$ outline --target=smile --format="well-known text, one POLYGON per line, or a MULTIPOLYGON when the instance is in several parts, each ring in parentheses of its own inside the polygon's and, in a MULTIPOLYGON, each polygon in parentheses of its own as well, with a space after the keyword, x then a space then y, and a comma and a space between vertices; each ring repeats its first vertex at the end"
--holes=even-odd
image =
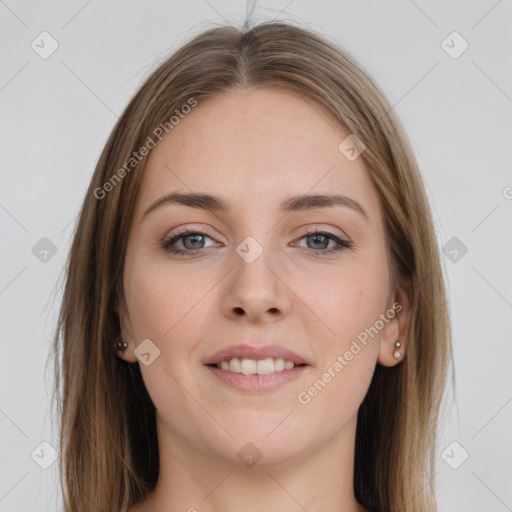
POLYGON ((211 366, 234 373, 241 373, 247 375, 264 375, 291 369, 297 366, 291 361, 289 361, 282 358, 267 358, 258 360, 246 358, 239 358, 236 357, 226 360, 211 366))
POLYGON ((206 365, 205 368, 222 384, 238 391, 249 392, 255 393, 260 392, 270 391, 298 378, 310 367, 305 364, 300 364, 296 365, 292 362, 281 359, 276 359, 268 358, 261 360, 232 358, 234 359, 217 364, 206 365), (230 368, 233 364, 233 370, 230 368), (222 368, 223 364, 225 369, 222 368))

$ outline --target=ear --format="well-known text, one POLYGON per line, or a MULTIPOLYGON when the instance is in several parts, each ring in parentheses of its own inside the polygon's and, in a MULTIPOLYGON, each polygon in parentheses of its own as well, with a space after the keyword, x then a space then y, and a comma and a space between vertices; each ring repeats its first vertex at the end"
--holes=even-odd
POLYGON ((378 363, 384 366, 390 367, 394 366, 403 360, 407 350, 407 340, 410 322, 410 300, 411 294, 410 281, 402 279, 401 283, 392 295, 391 299, 386 315, 390 319, 385 325, 381 332, 381 339, 378 356, 378 363), (394 357, 395 352, 400 352, 400 358, 394 357), (397 341, 401 344, 399 347, 394 346, 397 341))
POLYGON ((135 339, 133 335, 133 328, 126 303, 123 296, 119 306, 116 310, 118 315, 120 328, 120 335, 116 342, 116 349, 118 357, 130 363, 136 363, 138 360, 134 354, 134 349, 136 348, 135 339), (117 348, 117 342, 122 341, 127 342, 128 346, 126 350, 122 351, 117 348))

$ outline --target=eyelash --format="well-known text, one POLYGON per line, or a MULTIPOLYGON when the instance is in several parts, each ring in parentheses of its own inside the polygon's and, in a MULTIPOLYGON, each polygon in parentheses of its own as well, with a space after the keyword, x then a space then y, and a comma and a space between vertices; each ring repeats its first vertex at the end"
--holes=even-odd
MULTIPOLYGON (((191 250, 173 249, 169 248, 176 242, 191 235, 200 235, 205 236, 213 240, 206 232, 191 228, 171 235, 162 241, 162 247, 165 251, 175 255, 183 255, 185 254, 191 256, 196 255, 204 249, 191 250)), ((307 231, 300 239, 315 235, 323 235, 335 241, 338 245, 338 247, 317 251, 309 248, 308 251, 311 255, 318 257, 322 257, 327 254, 337 253, 344 250, 354 248, 352 243, 337 236, 332 233, 324 231, 312 229, 307 231)))

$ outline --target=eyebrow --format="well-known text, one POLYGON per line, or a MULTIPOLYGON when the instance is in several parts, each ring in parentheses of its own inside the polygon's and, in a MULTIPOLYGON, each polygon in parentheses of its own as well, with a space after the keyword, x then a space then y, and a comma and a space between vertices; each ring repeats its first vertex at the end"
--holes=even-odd
MULTIPOLYGON (((204 193, 185 193, 173 192, 163 196, 155 201, 147 208, 142 217, 142 221, 150 213, 160 209, 165 206, 178 204, 198 209, 215 212, 223 212, 227 213, 231 211, 231 207, 229 203, 219 197, 204 193)), ((368 216, 362 206, 355 200, 343 195, 334 195, 316 194, 314 195, 302 195, 290 196, 281 203, 280 208, 281 212, 286 213, 294 211, 301 211, 340 206, 351 208, 361 214, 364 218, 368 220, 368 216)))

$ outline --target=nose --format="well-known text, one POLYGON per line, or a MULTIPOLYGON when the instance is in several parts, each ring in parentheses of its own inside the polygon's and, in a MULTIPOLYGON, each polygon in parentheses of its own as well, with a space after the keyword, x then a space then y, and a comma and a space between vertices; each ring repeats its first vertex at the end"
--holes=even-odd
POLYGON ((277 259, 272 257, 269 250, 265 250, 253 261, 245 259, 237 253, 233 252, 233 261, 234 267, 227 277, 222 302, 222 310, 227 317, 239 319, 243 317, 250 323, 265 323, 272 322, 287 316, 291 306, 290 290, 287 285, 282 266, 277 265, 277 259))

